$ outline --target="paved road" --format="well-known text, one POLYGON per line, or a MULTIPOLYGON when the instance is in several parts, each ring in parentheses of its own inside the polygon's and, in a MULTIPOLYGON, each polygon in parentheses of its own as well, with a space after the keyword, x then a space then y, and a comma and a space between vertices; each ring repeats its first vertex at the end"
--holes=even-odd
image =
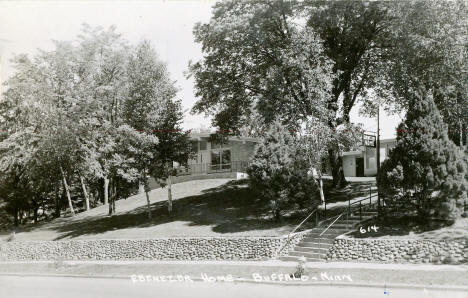
POLYGON ((110 297, 115 298, 132 297, 156 297, 169 298, 176 297, 205 298, 209 297, 236 298, 246 297, 259 298, 269 298, 310 297, 331 298, 344 297, 349 298, 384 297, 409 297, 413 298, 424 297, 433 298, 437 297, 464 298, 468 297, 468 292, 426 290, 422 289, 387 289, 388 295, 384 295, 384 288, 345 287, 337 286, 295 286, 271 285, 248 283, 210 283, 206 282, 162 283, 134 283, 130 280, 118 279, 86 278, 58 277, 32 277, 10 276, 0 276, 0 297, 17 298, 63 298, 86 298, 90 297, 103 298, 110 297))

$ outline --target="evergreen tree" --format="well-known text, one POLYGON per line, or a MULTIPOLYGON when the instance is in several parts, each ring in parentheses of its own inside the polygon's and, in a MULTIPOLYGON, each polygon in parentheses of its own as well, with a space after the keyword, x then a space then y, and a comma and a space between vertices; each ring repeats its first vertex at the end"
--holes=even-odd
POLYGON ((443 121, 430 93, 421 88, 417 91, 412 93, 411 104, 406 116, 405 121, 400 124, 397 131, 397 143, 395 148, 390 152, 389 157, 382 165, 377 179, 379 190, 391 200, 404 200, 406 210, 416 210, 421 218, 425 220, 436 217, 451 220, 459 216, 463 211, 463 203, 467 196, 466 165, 464 158, 464 153, 449 139, 447 126, 443 121))
POLYGON ((287 128, 278 121, 276 121, 267 132, 265 136, 257 146, 252 162, 247 171, 249 178, 249 185, 255 190, 265 199, 269 200, 270 207, 277 221, 281 220, 281 210, 293 204, 299 204, 299 206, 312 208, 317 206, 320 202, 320 198, 317 186, 314 182, 312 177, 308 175, 309 166, 305 156, 301 154, 302 150, 297 141, 287 128))

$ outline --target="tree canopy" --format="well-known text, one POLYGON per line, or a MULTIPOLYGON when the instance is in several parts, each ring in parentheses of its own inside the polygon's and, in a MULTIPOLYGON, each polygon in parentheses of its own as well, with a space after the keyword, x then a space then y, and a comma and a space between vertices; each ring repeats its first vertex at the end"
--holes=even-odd
POLYGON ((33 59, 25 55, 15 56, 12 61, 17 72, 7 81, 7 89, 0 104, 0 128, 3 132, 0 141, 0 196, 6 203, 17 224, 25 211, 42 209, 46 215, 52 207, 59 215, 64 197, 72 215, 77 205, 90 205, 109 204, 109 214, 115 213, 115 201, 135 193, 139 183, 146 184, 151 176, 157 179, 167 177, 167 171, 159 169, 162 164, 185 159, 190 150, 174 150, 178 154, 168 155, 168 146, 187 148, 187 135, 179 127, 182 117, 181 103, 177 98, 177 89, 168 72, 165 63, 160 60, 150 43, 145 41, 133 47, 112 27, 105 29, 84 25, 78 39, 68 42, 56 41, 53 51, 40 51, 33 59), (163 136, 161 132, 169 133, 171 138, 163 136))
MULTIPOLYGON (((195 40, 201 44, 204 55, 201 60, 190 64, 190 73, 194 77, 196 94, 199 98, 193 109, 193 113, 205 113, 213 115, 213 124, 223 130, 245 133, 251 131, 245 127, 253 126, 253 132, 261 130, 257 124, 267 126, 278 118, 289 127, 297 128, 309 116, 320 117, 333 131, 342 125, 350 126, 350 111, 360 102, 366 114, 375 115, 377 102, 389 111, 408 109, 407 91, 415 88, 414 83, 422 80, 427 88, 433 90, 436 103, 446 122, 462 131, 466 121, 466 72, 467 22, 466 3, 457 1, 447 4, 428 1, 381 2, 369 1, 292 1, 260 0, 238 1, 232 0, 215 3, 210 22, 196 25, 194 29, 195 40), (369 91, 374 91, 378 98, 367 96, 369 91)), ((331 142, 328 152, 335 185, 345 185, 341 159, 336 142, 331 142)))

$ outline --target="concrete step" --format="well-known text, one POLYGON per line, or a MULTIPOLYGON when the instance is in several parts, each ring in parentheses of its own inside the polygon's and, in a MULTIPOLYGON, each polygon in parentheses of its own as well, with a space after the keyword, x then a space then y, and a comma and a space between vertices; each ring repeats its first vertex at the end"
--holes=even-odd
POLYGON ((297 251, 296 251, 289 252, 288 256, 293 256, 302 257, 320 259, 325 258, 326 254, 327 253, 316 253, 297 251))
MULTIPOLYGON (((345 227, 338 227, 332 226, 324 233, 329 234, 340 234, 345 233, 348 231, 350 231, 345 227)), ((306 235, 315 234, 321 234, 325 229, 324 227, 323 229, 316 231, 311 231, 306 235)))
POLYGON ((317 246, 318 247, 306 247, 296 246, 294 249, 294 251, 301 252, 316 253, 325 254, 329 251, 330 247, 321 247, 321 248, 317 246))
POLYGON ((315 243, 326 244, 333 244, 335 240, 336 239, 324 238, 309 238, 311 239, 303 240, 297 245, 313 247, 315 243))
MULTIPOLYGON (((339 235, 327 235, 325 234, 318 238, 318 236, 314 237, 315 236, 305 237, 303 240, 303 241, 308 242, 315 242, 319 243, 321 242, 325 242, 324 240, 320 240, 320 241, 317 239, 322 239, 332 240, 336 239, 339 235)), ((328 243, 327 241, 326 243, 328 243)))
POLYGON ((315 248, 317 247, 329 249, 330 248, 333 246, 333 243, 328 243, 320 242, 322 243, 316 242, 311 241, 309 242, 301 242, 295 247, 300 247, 315 248))
POLYGON ((342 231, 325 231, 327 232, 323 234, 321 233, 308 233, 306 237, 311 237, 316 238, 320 236, 320 234, 322 238, 336 237, 349 231, 350 230, 344 230, 342 231))

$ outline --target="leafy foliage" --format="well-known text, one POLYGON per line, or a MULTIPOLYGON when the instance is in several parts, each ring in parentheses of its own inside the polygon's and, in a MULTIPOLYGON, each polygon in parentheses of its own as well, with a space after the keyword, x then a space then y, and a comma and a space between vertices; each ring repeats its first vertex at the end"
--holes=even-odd
POLYGON ((466 95, 468 90, 468 79, 466 70, 468 66, 468 38, 466 26, 468 19, 468 6, 466 1, 440 1, 427 0, 423 1, 397 1, 390 5, 387 13, 391 21, 388 25, 386 37, 388 46, 384 56, 380 74, 375 86, 378 96, 384 100, 388 108, 399 111, 406 111, 410 105, 411 91, 417 89, 421 84, 428 90, 432 91, 435 103, 448 127, 450 138, 460 146, 460 132, 466 139, 466 128, 468 124, 468 99, 466 95))
POLYGON ((208 24, 197 24, 194 29, 195 40, 202 44, 202 49, 206 54, 203 60, 190 64, 190 73, 194 76, 196 95, 202 98, 194 105, 193 112, 214 113, 214 124, 221 129, 236 132, 248 123, 253 114, 258 114, 267 125, 277 118, 290 125, 296 125, 297 120, 314 113, 319 113, 315 109, 323 106, 319 104, 311 104, 311 100, 324 100, 330 88, 330 63, 321 53, 322 47, 315 33, 292 22, 298 6, 294 1, 266 1, 226 1, 215 4, 212 18, 208 24))
POLYGON ((84 25, 82 32, 75 41, 68 42, 56 41, 54 51, 42 51, 31 60, 25 55, 17 55, 13 60, 16 72, 8 81, 8 88, 0 105, 0 128, 3 132, 0 141, 0 196, 17 225, 25 211, 34 210, 36 221, 39 208, 47 216, 51 208, 55 208, 55 214, 60 215, 64 196, 73 215, 76 205, 82 204, 83 198, 89 203, 89 197, 94 198, 94 203, 109 203, 109 214, 115 213, 115 200, 127 197, 136 191, 139 183, 147 184, 150 175, 169 172, 161 169, 162 165, 186 157, 180 152, 186 147, 187 137, 178 127, 182 117, 180 100, 176 99, 177 90, 164 63, 160 61, 149 43, 145 41, 133 48, 112 26, 106 30, 84 25))
MULTIPOLYGON (((449 137, 458 143, 468 125, 467 78, 467 40, 466 36, 467 6, 465 1, 438 2, 434 0, 416 1, 285 1, 263 0, 235 1, 221 1, 214 6, 210 23, 197 24, 194 29, 195 40, 201 44, 204 55, 203 59, 190 65, 190 72, 195 80, 196 95, 201 98, 193 107, 193 112, 210 114, 214 116, 213 124, 223 130, 257 135, 278 118, 282 123, 297 129, 306 118, 324 116, 331 131, 350 124, 350 111, 360 102, 364 113, 373 116, 379 104, 389 111, 405 111, 409 106, 407 90, 415 89, 420 82, 433 91, 434 100, 449 128, 449 137), (375 91, 376 96, 368 96, 375 91)), ((330 142, 328 152, 333 174, 334 185, 342 186, 346 183, 342 169, 342 161, 339 154, 340 138, 336 138, 336 142, 330 142)))

